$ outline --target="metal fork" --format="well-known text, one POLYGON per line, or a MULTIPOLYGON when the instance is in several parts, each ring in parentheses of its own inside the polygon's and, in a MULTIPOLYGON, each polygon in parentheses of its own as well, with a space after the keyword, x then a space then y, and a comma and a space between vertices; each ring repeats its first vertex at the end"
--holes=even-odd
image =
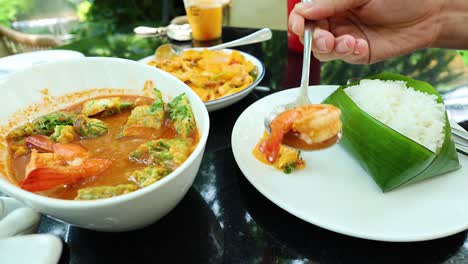
POLYGON ((465 155, 468 155, 468 132, 462 130, 454 127, 451 127, 451 130, 455 144, 456 149, 460 152, 465 155))

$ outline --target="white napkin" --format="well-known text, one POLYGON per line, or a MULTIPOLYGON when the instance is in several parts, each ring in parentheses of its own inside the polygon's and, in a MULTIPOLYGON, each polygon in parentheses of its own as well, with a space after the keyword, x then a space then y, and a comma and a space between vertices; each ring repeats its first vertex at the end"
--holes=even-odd
POLYGON ((14 210, 14 211, 8 214, 2 219, 0 221, 0 239, 3 238, 24 234, 34 233, 40 220, 40 215, 36 212, 31 209, 26 207, 22 207, 14 210))
POLYGON ((62 242, 58 237, 48 234, 29 234, 31 235, 9 237, 9 238, 0 239, 0 263, 17 264, 55 264, 59 261, 62 249, 62 242))
POLYGON ((40 219, 40 214, 12 198, 6 197, 0 197, 0 263, 16 264, 29 263, 54 264, 58 262, 62 251, 62 244, 59 238, 55 236, 47 234, 31 234, 36 232, 40 219))
POLYGON ((2 238, 24 234, 35 233, 40 220, 40 214, 16 200, 12 198, 8 197, 0 197, 0 239, 2 238))

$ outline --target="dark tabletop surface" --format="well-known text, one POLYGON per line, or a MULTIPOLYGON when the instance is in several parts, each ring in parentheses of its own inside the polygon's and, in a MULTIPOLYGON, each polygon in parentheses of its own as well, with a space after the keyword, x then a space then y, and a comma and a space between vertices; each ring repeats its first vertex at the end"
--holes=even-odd
MULTIPOLYGON (((448 237, 430 241, 407 243, 393 243, 372 241, 350 237, 329 231, 305 222, 281 209, 263 196, 246 180, 235 162, 231 149, 231 131, 239 115, 251 104, 270 93, 299 85, 302 55, 288 51, 286 31, 275 31, 271 41, 238 48, 257 57, 265 63, 267 72, 259 88, 239 103, 227 108, 210 114, 211 128, 205 154, 195 182, 179 205, 161 220, 142 230, 123 233, 105 233, 86 230, 60 222, 44 216, 38 232, 56 234, 64 240, 64 249, 60 263, 368 263, 468 263, 468 243, 466 231, 448 237)), ((370 66, 358 66, 337 62, 323 63, 313 62, 311 84, 343 84, 348 80, 363 77, 383 71, 392 71, 430 82, 447 98, 449 114, 467 129, 468 115, 468 93, 465 87, 468 81, 463 60, 457 52, 450 50, 428 49, 370 66)), ((160 38, 142 38, 127 34, 113 34, 78 40, 60 48, 78 50, 89 56, 112 56, 139 59, 152 54, 156 46, 168 41, 160 38)), ((224 28, 223 42, 249 34, 254 29, 224 28)))

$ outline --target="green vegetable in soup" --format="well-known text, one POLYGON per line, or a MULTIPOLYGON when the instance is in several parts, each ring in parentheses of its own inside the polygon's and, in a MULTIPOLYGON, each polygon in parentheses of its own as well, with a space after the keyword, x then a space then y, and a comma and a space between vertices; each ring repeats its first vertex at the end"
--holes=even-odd
POLYGON ((194 117, 189 103, 187 98, 185 94, 181 94, 174 98, 168 105, 169 118, 171 119, 174 124, 175 129, 177 133, 183 137, 186 137, 190 135, 196 126, 194 117))
POLYGON ((55 126, 60 125, 72 125, 76 117, 76 114, 72 112, 62 111, 52 113, 39 117, 32 121, 32 125, 35 134, 48 135, 54 131, 55 126))
POLYGON ((175 138, 173 139, 165 139, 153 140, 148 142, 141 145, 134 151, 130 155, 130 160, 148 165, 154 165, 164 167, 173 170, 182 164, 189 156, 192 143, 190 139, 175 138))
POLYGON ((113 197, 132 192, 138 189, 138 186, 134 184, 121 184, 114 186, 100 186, 83 188, 78 190, 78 193, 74 200, 91 200, 107 198, 113 197))
POLYGON ((7 139, 12 140, 18 140, 23 139, 28 136, 32 135, 34 133, 34 129, 31 123, 27 123, 27 124, 20 126, 16 128, 9 132, 8 136, 7 134, 7 139))
POLYGON ((149 166, 143 169, 134 171, 129 178, 129 180, 135 182, 138 186, 143 187, 149 186, 150 185, 157 181, 158 181, 170 173, 171 171, 170 169, 161 167, 153 166, 149 166))
POLYGON ((141 131, 145 129, 149 129, 157 131, 163 126, 165 117, 164 103, 162 97, 161 93, 158 89, 154 89, 156 95, 154 100, 151 105, 144 105, 135 107, 128 118, 127 122, 124 126, 119 136, 121 137, 132 136, 136 136, 140 135, 141 131))
POLYGON ((54 132, 50 137, 54 142, 63 143, 69 143, 74 141, 77 137, 77 135, 73 126, 67 125, 59 125, 54 128, 54 132))
POLYGON ((26 145, 26 143, 25 138, 33 134, 34 132, 34 127, 33 129, 31 122, 26 124, 18 127, 9 132, 9 133, 6 138, 8 140, 10 144, 10 148, 12 152, 14 157, 16 157, 24 155, 30 152, 30 150, 26 145))
POLYGON ((10 145, 10 149, 11 149, 13 153, 13 157, 17 157, 25 155, 29 153, 30 151, 30 150, 26 145, 26 141, 24 140, 20 141, 22 142, 18 142, 15 144, 10 145))
POLYGON ((105 117, 120 113, 125 110, 129 109, 135 105, 131 102, 122 102, 120 97, 112 97, 110 98, 93 99, 84 103, 82 109, 81 114, 87 117, 94 116, 99 114, 101 117, 105 117))
POLYGON ((108 129, 107 125, 102 121, 98 119, 93 118, 89 118, 82 115, 79 115, 76 119, 74 123, 74 126, 77 130, 81 137, 88 139, 95 138, 96 138, 103 135, 107 133, 108 129))

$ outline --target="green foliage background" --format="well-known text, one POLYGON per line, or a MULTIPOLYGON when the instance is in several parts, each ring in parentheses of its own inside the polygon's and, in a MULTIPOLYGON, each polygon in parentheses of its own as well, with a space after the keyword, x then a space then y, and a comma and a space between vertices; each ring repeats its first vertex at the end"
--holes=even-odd
MULTIPOLYGON (((139 25, 155 27, 163 25, 162 16, 162 1, 142 0, 84 0, 78 7, 78 15, 82 22, 74 31, 82 36, 93 36, 109 32, 130 32, 135 25, 139 25)), ((179 14, 184 14, 183 10, 175 5, 169 5, 169 17, 173 17, 179 14)))
POLYGON ((403 74, 408 77, 426 81, 430 83, 439 90, 443 91, 454 87, 447 87, 447 85, 457 80, 464 73, 455 71, 449 70, 449 64, 458 56, 457 51, 444 49, 425 49, 411 53, 405 56, 401 56, 378 63, 370 65, 351 65, 341 61, 333 61, 322 64, 321 76, 323 84, 346 84, 349 80, 361 78, 383 72, 389 72, 403 74))
POLYGON ((28 0, 0 0, 0 24, 5 25, 9 25, 11 21, 15 20, 18 15, 22 12, 26 11, 32 6, 32 2, 28 0))
MULTIPOLYGON (((140 0, 85 0, 80 3, 77 8, 80 21, 73 30, 75 37, 75 42, 62 48, 80 50, 88 56, 109 56, 118 57, 136 60, 143 58, 154 52, 155 48, 167 41, 160 38, 146 38, 133 35, 132 30, 137 25, 156 27, 163 25, 162 16, 162 1, 140 0)), ((185 12, 170 5, 169 18, 185 12)))
POLYGON ((468 65, 468 50, 460 50, 459 52, 462 57, 464 61, 465 65, 468 65))
MULTIPOLYGON (((139 59, 148 55, 158 46, 167 40, 159 38, 144 38, 132 35, 132 30, 137 25, 143 25, 155 27, 165 25, 168 21, 162 21, 163 0, 85 0, 81 1, 71 0, 0 0, 0 24, 8 25, 12 21, 24 14, 34 10, 42 14, 53 7, 45 3, 53 3, 57 6, 67 5, 76 8, 80 21, 71 32, 76 36, 68 48, 82 51, 88 56, 114 56, 131 59, 139 59)), ((322 64, 321 79, 321 84, 343 84, 354 78, 360 78, 385 71, 404 74, 410 77, 424 80, 432 84, 440 90, 444 90, 459 79, 461 73, 449 69, 449 65, 455 57, 461 55, 467 65, 468 63, 468 51, 460 51, 441 49, 427 49, 372 65, 351 65, 338 60, 322 64)), ((265 64, 270 83, 266 84, 274 90, 280 89, 286 65, 286 60, 278 60, 278 56, 287 56, 286 32, 275 32, 271 41, 262 43, 262 54, 261 58, 265 64)), ((169 6, 169 18, 185 14, 182 0, 172 0, 169 6)))

